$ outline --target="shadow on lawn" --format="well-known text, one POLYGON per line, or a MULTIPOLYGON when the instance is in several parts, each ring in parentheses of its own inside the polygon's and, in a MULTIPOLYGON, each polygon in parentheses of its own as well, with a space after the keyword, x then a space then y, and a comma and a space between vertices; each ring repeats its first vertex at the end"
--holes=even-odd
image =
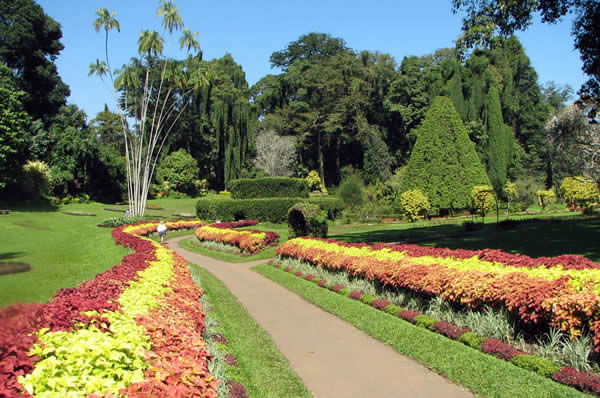
POLYGON ((0 261, 8 260, 20 257, 26 253, 22 252, 0 252, 0 261))
POLYGON ((0 201, 0 209, 7 209, 12 211, 33 212, 50 212, 57 211, 59 207, 47 200, 24 200, 20 201, 14 200, 9 201, 0 201))

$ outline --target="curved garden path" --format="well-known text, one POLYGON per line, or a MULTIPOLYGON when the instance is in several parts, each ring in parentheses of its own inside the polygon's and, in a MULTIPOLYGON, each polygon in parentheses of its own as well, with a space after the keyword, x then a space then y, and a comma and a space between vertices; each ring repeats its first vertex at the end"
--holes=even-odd
POLYGON ((414 360, 401 355, 388 346, 370 337, 351 325, 311 304, 272 281, 250 270, 250 268, 267 260, 238 264, 223 262, 179 248, 179 242, 189 236, 168 239, 168 245, 189 262, 203 267, 222 281, 256 321, 270 336, 291 366, 315 397, 323 398, 348 397, 473 397, 471 393, 452 383, 414 360))

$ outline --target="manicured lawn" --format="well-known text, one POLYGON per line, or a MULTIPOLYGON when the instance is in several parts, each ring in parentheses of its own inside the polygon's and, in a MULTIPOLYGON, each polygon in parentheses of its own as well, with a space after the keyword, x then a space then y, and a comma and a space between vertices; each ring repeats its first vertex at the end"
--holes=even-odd
POLYGON ((451 380, 467 387, 477 394, 487 397, 582 397, 587 396, 574 389, 559 384, 489 355, 484 354, 461 343, 447 338, 423 328, 418 327, 362 303, 332 292, 281 270, 267 265, 261 265, 253 269, 258 273, 276 282, 310 302, 343 319, 368 334, 390 346, 402 354, 412 357, 451 380))
MULTIPOLYGON (((32 269, 28 272, 4 275, 0 275, 0 308, 16 302, 46 302, 58 289, 76 286, 83 281, 87 280, 119 263, 129 250, 115 244, 110 233, 112 229, 96 227, 105 219, 122 216, 126 207, 98 203, 61 205, 57 207, 42 205, 18 205, 3 202, 0 207, 12 210, 11 214, 0 216, 0 228, 2 235, 0 246, 0 261, 28 262, 32 269), (62 212, 71 211, 92 213, 96 216, 73 216, 62 212), (123 213, 103 210, 106 208, 123 208, 123 213)), ((165 210, 148 210, 146 215, 170 218, 176 212, 194 212, 195 199, 184 199, 176 200, 164 199, 152 202, 161 205, 165 210)))
POLYGON ((312 396, 306 389, 303 383, 289 366, 286 360, 274 344, 268 334, 263 330, 229 291, 222 282, 205 270, 195 265, 190 265, 191 273, 201 281, 201 287, 208 296, 211 306, 215 308, 233 354, 237 357, 237 362, 240 367, 242 378, 241 382, 247 389, 250 397, 262 398, 297 397, 308 397, 312 396))

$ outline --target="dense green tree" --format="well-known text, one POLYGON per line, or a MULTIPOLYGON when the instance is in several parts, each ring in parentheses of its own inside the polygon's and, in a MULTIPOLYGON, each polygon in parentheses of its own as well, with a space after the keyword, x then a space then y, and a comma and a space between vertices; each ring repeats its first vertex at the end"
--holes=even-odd
POLYGON ((0 63, 0 192, 9 185, 16 183, 20 170, 26 159, 25 155, 30 131, 30 117, 25 111, 21 100, 26 93, 18 90, 16 80, 13 74, 7 67, 0 63))
POLYGON ((363 158, 363 174, 364 178, 367 183, 375 183, 377 180, 382 181, 387 181, 391 176, 392 157, 389 153, 388 148, 378 131, 373 131, 365 137, 364 142, 365 148, 363 158))
POLYGON ((468 136, 467 132, 451 100, 446 97, 436 97, 433 102, 417 132, 417 139, 414 147, 404 176, 400 188, 400 193, 414 189, 419 189, 426 195, 431 204, 432 210, 438 212, 442 209, 456 209, 467 208, 470 202, 472 186, 489 184, 489 180, 483 167, 468 136))
POLYGON ((27 93, 21 98, 26 111, 33 119, 42 119, 48 128, 52 117, 57 113, 60 107, 66 103, 66 99, 70 93, 68 86, 64 84, 58 74, 54 61, 64 47, 60 42, 62 34, 59 24, 44 13, 43 9, 32 0, 3 0, 0 5, 0 58, 17 76, 18 89, 27 93))
POLYGON ((485 105, 486 110, 485 115, 485 122, 487 131, 488 141, 486 150, 487 154, 487 172, 491 183, 497 193, 502 192, 507 180, 508 169, 511 159, 511 152, 513 145, 512 129, 504 124, 503 120, 499 95, 496 86, 491 86, 488 92, 485 105))
POLYGON ((583 71, 591 77, 579 92, 585 100, 593 102, 597 110, 600 96, 600 40, 600 0, 553 0, 519 1, 479 0, 452 0, 454 11, 466 11, 466 15, 463 21, 463 30, 467 32, 491 25, 491 30, 495 32, 496 26, 501 34, 507 36, 518 30, 525 30, 532 22, 535 14, 540 13, 544 23, 553 23, 569 13, 575 14, 572 35, 574 36, 575 46, 580 52, 583 63, 583 71))
POLYGON ((344 40, 340 38, 333 38, 330 34, 312 32, 301 36, 297 41, 289 43, 285 49, 273 53, 270 58, 272 67, 280 68, 285 71, 293 64, 297 61, 313 61, 335 55, 344 52, 348 49, 344 40))
POLYGON ((160 183, 168 182, 176 191, 191 194, 195 192, 195 182, 199 176, 199 170, 197 161, 182 148, 164 157, 157 168, 157 181, 160 183))

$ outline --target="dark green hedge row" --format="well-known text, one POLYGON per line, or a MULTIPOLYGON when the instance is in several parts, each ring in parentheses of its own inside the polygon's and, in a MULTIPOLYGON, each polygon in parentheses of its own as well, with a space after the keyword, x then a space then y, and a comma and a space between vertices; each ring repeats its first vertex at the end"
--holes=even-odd
POLYGON ((264 177, 266 178, 248 179, 240 179, 232 180, 229 184, 229 188, 233 199, 275 198, 309 198, 309 187, 308 183, 305 179, 282 177, 264 177))
MULTIPOLYGON (((197 215, 201 220, 210 220, 231 221, 243 219, 251 219, 265 222, 282 223, 286 222, 289 208, 302 201, 306 201, 306 198, 272 198, 250 199, 215 199, 203 198, 198 200, 196 207, 197 215)), ((343 204, 338 198, 331 198, 324 197, 320 198, 309 198, 308 201, 318 205, 323 210, 327 211, 329 219, 334 219, 343 208, 343 204)))

